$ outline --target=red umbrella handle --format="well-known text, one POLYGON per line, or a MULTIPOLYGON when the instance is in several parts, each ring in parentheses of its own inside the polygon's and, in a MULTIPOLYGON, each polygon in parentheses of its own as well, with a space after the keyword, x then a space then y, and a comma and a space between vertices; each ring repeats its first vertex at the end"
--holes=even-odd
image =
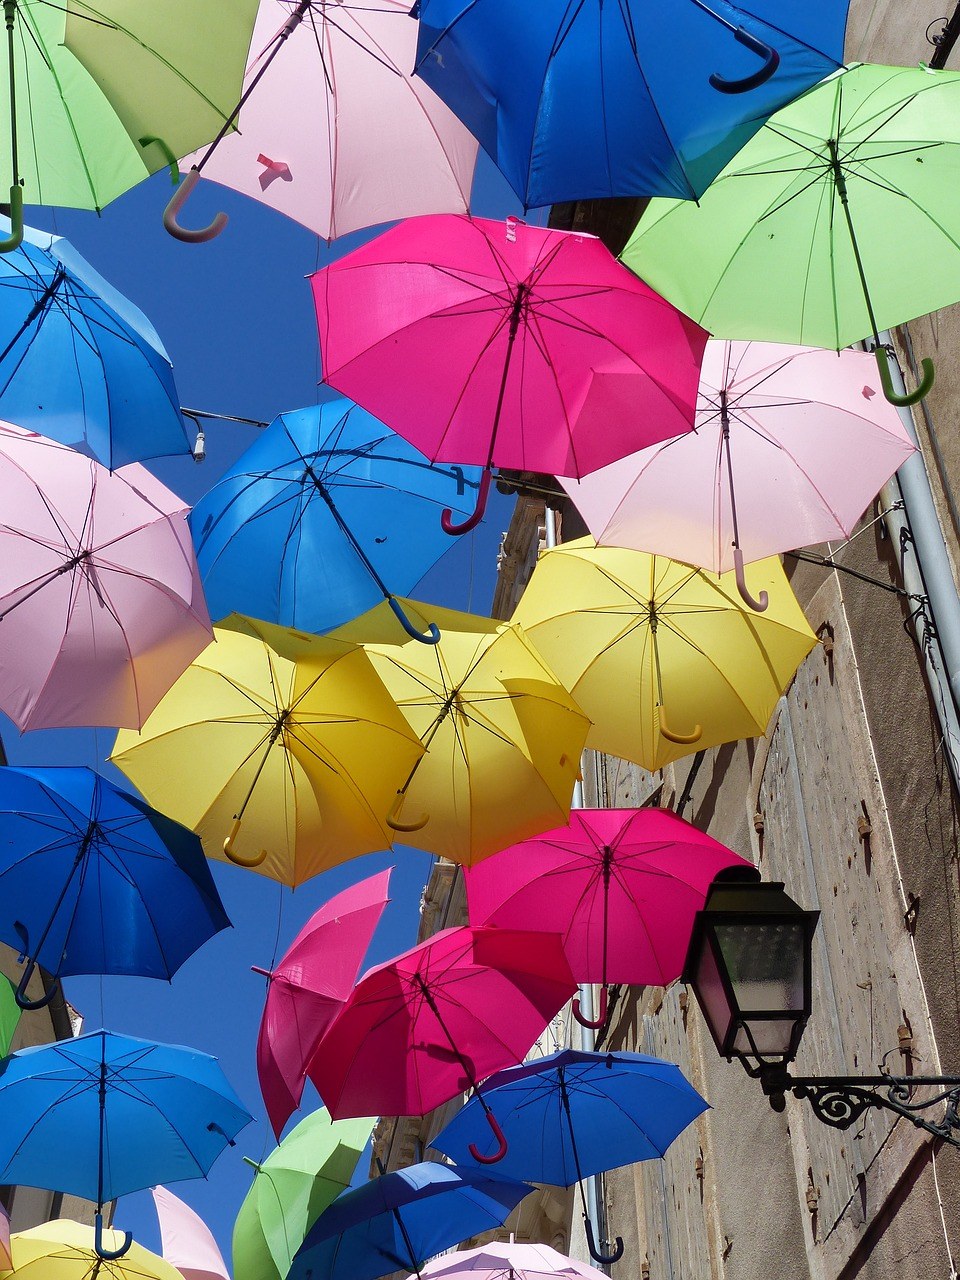
POLYGON ((444 532, 452 536, 459 536, 472 530, 482 519, 486 508, 491 480, 491 469, 486 468, 481 477, 475 510, 463 523, 455 524, 452 519, 453 513, 451 508, 444 509, 441 515, 441 526, 444 532))
POLYGON ((468 1150, 471 1158, 481 1164, 487 1165, 499 1162, 506 1155, 508 1148, 508 1143, 500 1125, 492 1111, 486 1110, 485 1114, 487 1122, 499 1144, 498 1149, 492 1154, 488 1156, 481 1153, 475 1144, 470 1144, 468 1150))
POLYGON ((591 1021, 582 1016, 580 1000, 575 997, 572 1003, 573 1016, 581 1026, 596 1030, 602 1028, 606 1021, 608 1005, 608 995, 606 986, 602 986, 600 990, 599 1009, 599 1016, 595 1021, 591 1021))

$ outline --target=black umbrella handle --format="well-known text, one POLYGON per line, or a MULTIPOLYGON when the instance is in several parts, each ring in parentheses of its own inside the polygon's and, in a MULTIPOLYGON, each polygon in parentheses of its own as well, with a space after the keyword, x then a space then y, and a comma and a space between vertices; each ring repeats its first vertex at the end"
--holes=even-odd
POLYGON ((709 82, 713 88, 720 92, 728 94, 738 94, 755 89, 771 78, 780 65, 780 55, 777 50, 740 26, 734 31, 734 39, 764 60, 764 65, 755 73, 739 79, 728 79, 716 73, 710 75, 709 82))
POLYGON ((615 1239, 615 1247, 611 1253, 604 1253, 597 1247, 592 1224, 588 1216, 584 1213, 584 1227, 590 1254, 595 1261, 603 1265, 611 1265, 622 1258, 624 1251, 624 1244, 622 1238, 618 1236, 615 1239))
POLYGON ((60 989, 60 983, 59 978, 54 978, 51 987, 37 1000, 30 1000, 26 993, 27 987, 37 967, 37 959, 30 957, 15 992, 15 1000, 18 1007, 25 1011, 35 1011, 47 1007, 57 995, 60 989))

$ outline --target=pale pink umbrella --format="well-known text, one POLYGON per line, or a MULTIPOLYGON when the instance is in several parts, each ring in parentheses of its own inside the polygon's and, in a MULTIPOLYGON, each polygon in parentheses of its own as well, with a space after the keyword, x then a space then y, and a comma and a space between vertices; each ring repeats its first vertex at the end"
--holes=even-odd
POLYGON ((229 1280, 229 1272, 211 1232, 201 1218, 186 1204, 163 1186, 151 1188, 160 1228, 163 1258, 179 1271, 185 1280, 229 1280))
POLYGON ((873 354, 731 341, 710 341, 704 357, 694 431, 644 449, 580 480, 562 482, 599 544, 656 553, 720 573, 734 568, 744 600, 757 610, 766 607, 766 592, 755 601, 746 589, 743 565, 792 548, 848 537, 860 516, 892 474, 915 451, 895 409, 882 394, 873 354))
POLYGON ((616 261, 599 239, 585 234, 466 217, 440 216, 410 219, 311 276, 318 317, 324 381, 347 394, 435 460, 485 466, 476 512, 462 525, 454 525, 448 510, 442 522, 447 533, 465 532, 481 519, 493 465, 579 477, 642 447, 691 428, 706 332, 616 261))
POLYGON ((10 424, 0 423, 0 706, 22 730, 51 727, 96 726, 139 728, 176 679, 207 645, 212 635, 186 516, 188 507, 138 463, 113 471, 63 445, 10 424))
POLYGON ((390 868, 342 891, 321 907, 308 921, 272 972, 254 968, 270 980, 258 1037, 256 1059, 262 1095, 277 1139, 293 1111, 299 1107, 306 1079, 306 1068, 320 1039, 353 989, 365 954, 386 904, 390 874, 390 868))
POLYGON ((165 223, 172 234, 186 240, 209 239, 225 226, 224 214, 201 231, 185 231, 175 219, 201 174, 248 195, 300 222, 329 240, 361 228, 426 212, 467 212, 478 147, 477 141, 425 83, 413 75, 418 25, 409 15, 410 0, 261 0, 236 133, 226 128, 210 147, 183 159, 192 169, 168 205, 165 223))
POLYGON ((509 1242, 491 1240, 476 1248, 450 1252, 432 1259, 421 1268, 422 1280, 606 1280, 605 1273, 565 1255, 542 1243, 515 1243, 512 1236, 509 1242))

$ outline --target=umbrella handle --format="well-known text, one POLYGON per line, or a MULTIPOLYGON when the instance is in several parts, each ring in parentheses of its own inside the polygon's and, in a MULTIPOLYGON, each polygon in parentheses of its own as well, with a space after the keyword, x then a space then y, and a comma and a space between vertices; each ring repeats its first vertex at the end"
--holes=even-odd
POLYGON ((580 999, 576 998, 572 1001, 572 1010, 574 1018, 583 1027, 595 1030, 602 1028, 606 1020, 608 1004, 608 995, 606 985, 600 987, 599 1016, 594 1022, 581 1015, 580 999))
POLYGON ((230 861, 236 865, 246 868, 254 868, 262 864, 267 856, 267 849, 261 849, 259 853, 247 858, 236 853, 233 846, 240 829, 242 820, 239 818, 235 818, 229 834, 223 841, 223 852, 230 861))
POLYGON ((657 706, 660 734, 670 741, 680 745, 690 745, 700 740, 702 736, 702 728, 698 723, 691 734, 679 734, 674 732, 667 726, 662 705, 657 706))
POLYGON ((19 184, 15 184, 10 187, 10 212, 11 234, 7 237, 0 240, 0 253, 6 253, 16 250, 22 243, 24 230, 23 213, 23 189, 19 184))
POLYGON ((710 75, 709 82, 714 89, 727 94, 736 94, 746 92, 758 87, 767 81, 776 71, 780 63, 780 55, 777 50, 740 26, 734 31, 734 38, 752 52, 764 59, 764 65, 755 73, 739 79, 728 79, 716 73, 710 75))
POLYGON ((122 1245, 117 1250, 107 1250, 103 1243, 103 1229, 102 1214, 98 1211, 96 1215, 95 1224, 94 1247, 96 1253, 99 1258, 108 1261, 116 1260, 124 1256, 129 1250, 133 1242, 132 1232, 124 1232, 122 1245))
POLYGON ((444 532, 452 536, 459 536, 472 530, 482 519, 486 508, 491 480, 491 472, 489 467, 484 469, 480 480, 476 504, 474 510, 466 520, 459 524, 454 524, 452 509, 447 508, 442 511, 441 518, 441 526, 444 532))
POLYGON ((37 963, 35 958, 30 958, 28 962, 15 992, 15 1000, 18 1007, 25 1011, 34 1011, 47 1007, 60 991, 60 983, 59 978, 55 978, 50 989, 36 1001, 32 1001, 27 997, 26 988, 36 968, 37 963))
POLYGON ((492 1111, 486 1110, 485 1115, 488 1124, 498 1142, 498 1149, 492 1154, 488 1156, 481 1153, 475 1145, 471 1143, 468 1148, 471 1158, 481 1164, 486 1165, 496 1163, 503 1159, 508 1149, 508 1143, 500 1125, 492 1111))
POLYGON ((139 146, 144 149, 151 145, 156 145, 161 151, 170 170, 172 185, 176 188, 180 182, 180 177, 177 158, 168 145, 162 138, 154 135, 144 135, 138 139, 139 146))
POLYGON ((396 831, 406 833, 414 832, 422 829, 429 820, 429 814, 425 814, 420 818, 410 823, 402 822, 398 816, 406 794, 402 791, 398 791, 396 799, 393 806, 386 817, 386 823, 389 828, 396 831))
POLYGON ((188 229, 181 226, 178 221, 178 216, 200 178, 199 168, 193 167, 180 184, 170 199, 163 213, 163 225, 170 235, 185 243, 199 243, 211 240, 222 232, 228 221, 228 215, 219 211, 207 227, 196 229, 188 229))
POLYGON ((404 612, 398 601, 391 594, 388 598, 388 603, 404 630, 411 638, 422 643, 432 645, 437 644, 442 636, 436 624, 431 622, 425 633, 420 633, 404 612))
POLYGON ((924 357, 921 362, 922 372, 921 382, 914 391, 902 395, 895 392, 891 377, 886 348, 878 345, 874 350, 884 396, 889 403, 898 406, 910 406, 925 398, 932 388, 935 378, 935 369, 931 359, 924 357))
POLYGON ((759 597, 755 599, 748 590, 745 578, 743 553, 739 547, 734 547, 735 578, 738 591, 741 597, 748 606, 755 611, 762 612, 768 608, 768 594, 766 590, 761 590, 759 597))
POLYGON ((622 1258, 624 1251, 624 1244, 622 1238, 618 1236, 615 1239, 615 1247, 612 1253, 606 1255, 598 1249, 595 1240, 592 1224, 588 1216, 584 1214, 584 1226, 590 1254, 595 1261, 603 1265, 611 1265, 622 1258))

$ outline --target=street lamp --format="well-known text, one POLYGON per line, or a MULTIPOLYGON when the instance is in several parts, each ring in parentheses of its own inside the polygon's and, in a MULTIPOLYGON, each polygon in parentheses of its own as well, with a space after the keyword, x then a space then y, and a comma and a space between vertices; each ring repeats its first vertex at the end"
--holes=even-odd
POLYGON ((682 978, 692 988, 718 1050, 728 1061, 736 1057, 750 1076, 758 1079, 774 1110, 783 1111, 787 1092, 809 1100, 817 1118, 838 1129, 850 1128, 869 1107, 887 1109, 941 1139, 960 1147, 960 1077, 896 1076, 882 1069, 878 1076, 796 1077, 788 1073, 811 1012, 813 939, 820 912, 804 910, 785 893, 783 883, 741 882, 719 879, 710 888, 703 909, 696 915, 682 978), (935 1086, 936 1095, 917 1101, 914 1091, 921 1086, 935 1086), (943 1103, 942 1118, 930 1120, 919 1114, 943 1103))

